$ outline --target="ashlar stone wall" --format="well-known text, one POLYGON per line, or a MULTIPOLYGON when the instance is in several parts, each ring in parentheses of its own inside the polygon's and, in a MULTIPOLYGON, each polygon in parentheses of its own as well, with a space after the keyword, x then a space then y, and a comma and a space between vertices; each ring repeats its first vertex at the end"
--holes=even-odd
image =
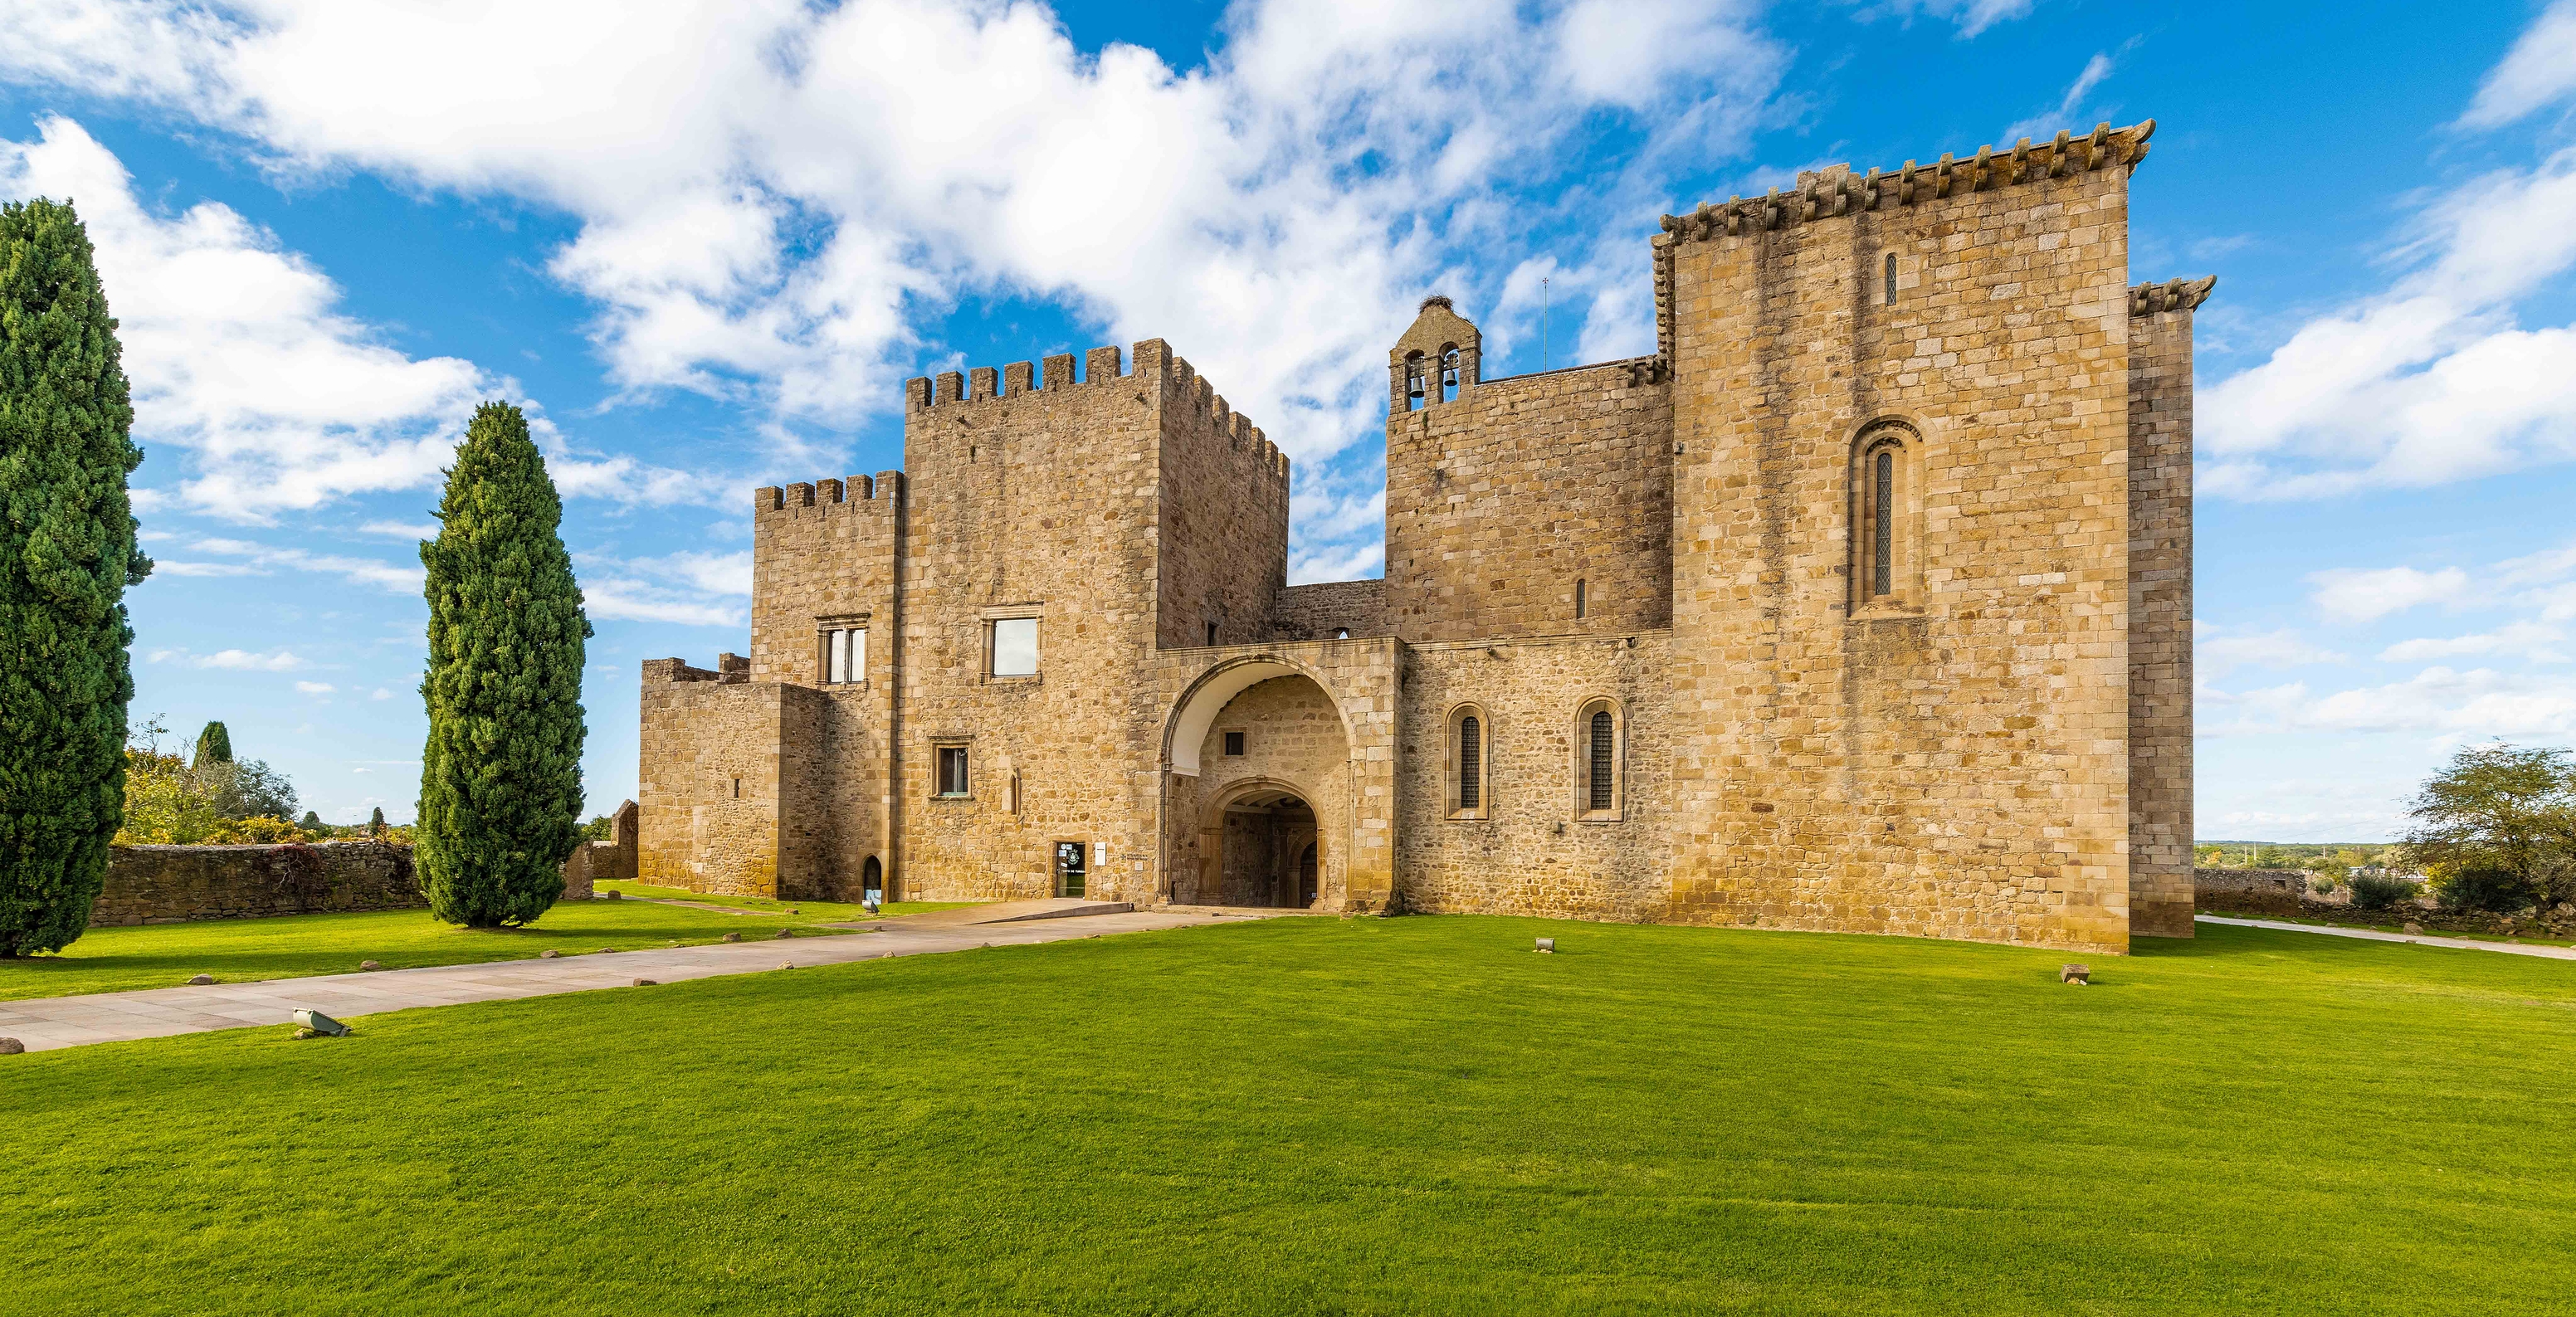
POLYGON ((2129 643, 2127 175, 2137 145, 2113 133, 2102 143, 1941 166, 1937 180, 1860 179, 1841 168, 1802 178, 1796 194, 1674 220, 1656 243, 1671 356, 1676 460, 1673 654, 1675 915, 1721 923, 1962 937, 2119 953, 2127 947, 2129 643), (1858 440, 1878 421, 1901 422, 1911 435, 1896 549, 1909 595, 1857 609, 1851 576, 1858 440), (1890 305, 1883 275, 1892 254, 1898 283, 1890 305))
POLYGON ((1672 507, 1669 397, 1655 361, 1643 359, 1474 383, 1452 400, 1390 415, 1388 422, 1385 607, 1388 629, 1411 643, 1567 634, 1621 635, 1670 625, 1672 507), (1577 617, 1577 581, 1583 582, 1584 606, 1577 617))
MULTIPOLYGON (((1281 858, 1268 850, 1220 843, 1231 813, 1288 793, 1303 801, 1315 817, 1299 839, 1317 842, 1318 908, 1339 909, 1344 898, 1354 796, 1349 743, 1338 704, 1313 680, 1303 676, 1281 676, 1255 684, 1226 702, 1201 741, 1198 777, 1177 779, 1166 801, 1174 824, 1172 899, 1186 903, 1267 904, 1258 875, 1271 871, 1281 858), (1242 734, 1242 754, 1226 754, 1226 733, 1242 734)), ((1261 847, 1287 844, 1267 837, 1271 829, 1234 817, 1235 843, 1251 840, 1250 832, 1264 831, 1261 847)))
POLYGON ((2208 295, 2214 280, 2131 289, 2129 422, 2130 604, 2129 668, 2130 932, 2133 936, 2191 937, 2194 931, 2193 802, 2192 502, 2193 308, 2208 295))
POLYGON ((709 893, 781 897, 822 896, 831 885, 826 846, 830 821, 819 790, 824 777, 822 728, 829 701, 813 687, 771 682, 725 681, 720 674, 664 658, 644 664, 641 704, 638 877, 644 882, 709 893))

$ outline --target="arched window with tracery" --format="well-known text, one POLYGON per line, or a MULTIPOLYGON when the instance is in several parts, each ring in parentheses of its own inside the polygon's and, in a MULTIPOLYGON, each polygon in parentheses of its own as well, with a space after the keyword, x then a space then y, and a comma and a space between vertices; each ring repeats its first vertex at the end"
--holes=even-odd
POLYGON ((1908 424, 1884 421, 1865 430, 1855 442, 1851 476, 1851 611, 1856 615, 1876 611, 1911 611, 1920 607, 1922 571, 1920 540, 1920 435, 1908 424))
POLYGON ((1444 776, 1445 816, 1454 819, 1482 819, 1491 817, 1491 774, 1492 724, 1486 712, 1478 705, 1464 704, 1452 708, 1447 719, 1447 766, 1444 776))
POLYGON ((1613 821, 1624 817, 1624 780, 1625 736, 1624 711, 1617 701, 1604 697, 1586 701, 1578 708, 1574 729, 1575 787, 1578 818, 1587 821, 1613 821))

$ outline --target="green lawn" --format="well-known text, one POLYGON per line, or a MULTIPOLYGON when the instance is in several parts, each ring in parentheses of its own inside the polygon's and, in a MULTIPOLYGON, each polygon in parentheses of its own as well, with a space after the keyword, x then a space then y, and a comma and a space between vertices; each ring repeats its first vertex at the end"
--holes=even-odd
POLYGON ((179 986, 194 974, 209 974, 222 983, 354 972, 368 958, 394 968, 532 958, 551 948, 570 953, 613 947, 622 950, 717 941, 726 932, 740 932, 746 940, 773 936, 781 927, 803 927, 827 916, 741 916, 648 902, 598 900, 560 903, 531 928, 476 930, 444 925, 425 910, 325 914, 94 929, 59 954, 0 961, 0 1000, 179 986))
POLYGON ((1457 917, 1273 920, 386 1015, 344 1040, 289 1041, 284 1027, 0 1057, 0 1223, 13 1313, 1481 1312, 2568 1313, 2568 1259, 2576 1256, 2576 965, 2208 925, 2199 940, 2093 961, 2094 987, 2058 986, 2059 954, 1957 943, 1457 917))
POLYGON ((767 913, 794 910, 812 919, 841 921, 862 920, 888 916, 900 916, 965 907, 975 902, 896 902, 884 904, 880 916, 871 916, 861 904, 814 901, 784 901, 767 898, 701 894, 681 889, 656 886, 628 881, 596 883, 599 892, 617 891, 631 897, 683 900, 767 913))

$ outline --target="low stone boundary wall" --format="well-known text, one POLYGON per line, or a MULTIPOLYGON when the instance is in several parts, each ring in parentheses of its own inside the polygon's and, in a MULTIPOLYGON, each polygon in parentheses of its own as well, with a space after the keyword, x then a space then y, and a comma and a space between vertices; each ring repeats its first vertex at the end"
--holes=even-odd
POLYGON ((2201 867, 2194 870, 2195 909, 2202 912, 2231 912, 2297 915, 2310 902, 2308 875, 2298 870, 2256 869, 2226 869, 2201 867))
POLYGON ((146 845, 113 847, 105 885, 92 910, 92 928, 323 912, 419 908, 427 904, 419 889, 409 847, 379 842, 327 842, 271 845, 199 846, 146 845))

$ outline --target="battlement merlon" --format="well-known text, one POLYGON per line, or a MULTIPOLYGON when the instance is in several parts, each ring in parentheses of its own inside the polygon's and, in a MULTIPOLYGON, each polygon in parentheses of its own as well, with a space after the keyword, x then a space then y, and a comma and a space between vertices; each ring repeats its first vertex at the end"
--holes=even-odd
POLYGON ((2217 280, 2215 275, 2193 280, 2178 277, 2168 281, 2140 283, 2129 288, 2129 314, 2134 318, 2169 312, 2193 312, 2209 298, 2217 280))
POLYGON ((904 473, 899 470, 879 472, 875 476, 859 475, 761 488, 754 490, 754 514, 756 523, 764 518, 798 515, 827 515, 836 507, 851 512, 892 513, 898 509, 904 496, 904 473))
POLYGON ((1236 444, 1258 450, 1264 462, 1284 478, 1290 460, 1183 359, 1172 352, 1162 339, 1150 339, 1134 343, 1125 358, 1130 368, 1122 370, 1122 350, 1115 346, 1094 347, 1083 354, 1081 378, 1076 380, 1075 353, 1045 356, 1040 363, 1016 362, 999 368, 985 367, 906 380, 904 409, 909 413, 998 402, 1007 403, 1027 396, 1121 381, 1155 380, 1164 403, 1212 415, 1236 444))
POLYGON ((1893 172, 1873 167, 1863 177, 1844 165, 1802 173, 1787 195, 1776 187, 1760 198, 1731 197, 1726 203, 1704 203, 1688 214, 1662 216, 1658 245, 1730 236, 1892 206, 1909 206, 1928 200, 2114 167, 2133 169, 2145 158, 2156 121, 2151 119, 2117 130, 2105 121, 2082 139, 2062 130, 2052 142, 2036 145, 2026 137, 2004 152, 1985 145, 1967 160, 1945 153, 1931 166, 1909 161, 1893 172))

